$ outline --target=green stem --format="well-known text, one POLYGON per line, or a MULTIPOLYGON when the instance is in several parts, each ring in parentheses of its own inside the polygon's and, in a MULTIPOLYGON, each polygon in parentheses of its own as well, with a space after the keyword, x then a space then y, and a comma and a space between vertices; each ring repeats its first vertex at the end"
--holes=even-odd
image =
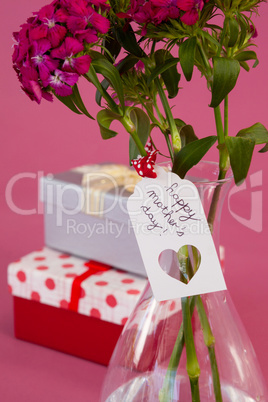
POLYGON ((229 128, 229 119, 228 115, 229 101, 228 94, 225 98, 224 103, 224 137, 226 138, 228 136, 229 128))
MULTIPOLYGON (((219 175, 218 179, 221 180, 225 177, 226 173, 229 168, 230 164, 229 157, 227 149, 225 145, 225 134, 222 122, 221 112, 220 110, 220 106, 216 106, 218 107, 214 108, 214 113, 217 133, 219 148, 219 175)), ((225 111, 224 115, 226 116, 227 114, 227 119, 225 116, 225 129, 228 134, 228 99, 225 107, 225 111)))
POLYGON ((200 367, 197 358, 194 342, 193 331, 192 329, 191 318, 189 300, 186 296, 181 299, 182 303, 183 324, 184 332, 184 337, 186 349, 186 356, 187 358, 186 367, 190 382, 192 398, 192 402, 200 402, 199 387, 199 383, 198 383, 200 372, 200 367))
POLYGON ((138 135, 137 135, 135 126, 131 120, 130 118, 129 118, 125 115, 120 121, 126 130, 131 136, 137 147, 139 151, 141 156, 146 156, 147 154, 143 145, 138 135))
POLYGON ((208 349, 211 367, 213 381, 214 393, 216 402, 222 402, 221 387, 218 368, 216 359, 215 348, 215 339, 212 332, 208 319, 202 300, 200 294, 196 298, 196 305, 203 333, 204 341, 208 349))
POLYGON ((148 115, 153 123, 157 124, 159 123, 157 119, 155 117, 153 113, 153 110, 149 107, 148 106, 142 99, 143 98, 139 96, 139 95, 138 93, 137 97, 139 100, 140 104, 144 107, 148 114, 148 115))
POLYGON ((198 48, 204 65, 206 72, 205 71, 205 76, 207 80, 208 83, 211 84, 212 70, 212 69, 206 54, 203 48, 202 44, 200 40, 198 40, 197 43, 198 48))
POLYGON ((170 156, 172 163, 174 162, 174 156, 172 147, 170 139, 169 134, 164 133, 165 138, 167 145, 170 156))
POLYGON ((151 52, 151 57, 153 55, 155 51, 156 41, 157 40, 153 40, 153 41, 152 45, 151 50, 150 54, 151 52))
POLYGON ((218 139, 219 146, 220 145, 224 143, 224 131, 223 127, 221 114, 220 107, 221 106, 218 106, 214 108, 214 112, 216 127, 216 128, 218 139))
MULTIPOLYGON (((177 370, 183 349, 184 345, 184 334, 183 323, 181 323, 177 338, 175 342, 171 357, 169 363, 163 384, 162 388, 159 392, 159 402, 166 402, 173 401, 174 388, 177 370)), ((190 311, 191 317, 194 311, 195 301, 195 295, 190 298, 190 311)))
MULTIPOLYGON (((225 101, 224 118, 225 127, 223 128, 220 106, 214 108, 214 112, 217 134, 218 138, 219 150, 219 171, 218 180, 223 180, 225 177, 230 165, 229 157, 227 149, 225 145, 225 134, 228 135, 228 97, 225 101)), ((208 223, 212 234, 213 232, 213 227, 216 214, 217 210, 217 207, 220 195, 221 189, 221 185, 219 184, 215 187, 208 215, 208 223)))
POLYGON ((169 134, 167 134, 165 128, 164 129, 165 123, 165 121, 162 114, 159 109, 158 106, 156 99, 156 96, 153 101, 154 103, 154 107, 155 109, 159 119, 162 127, 163 127, 161 130, 163 133, 164 134, 168 149, 172 163, 173 163, 174 159, 174 156, 172 147, 171 142, 169 136, 169 134))
POLYGON ((146 152, 142 143, 140 139, 136 133, 136 132, 132 133, 129 133, 134 141, 136 145, 139 150, 141 156, 147 156, 147 152, 146 152))
POLYGON ((225 17, 223 28, 221 35, 220 41, 220 45, 218 49, 217 54, 216 56, 219 57, 221 55, 223 43, 224 40, 226 35, 227 25, 227 20, 225 17))
POLYGON ((164 109, 165 110, 166 118, 168 122, 170 130, 171 136, 174 152, 179 152, 181 148, 181 141, 179 133, 172 114, 171 110, 164 91, 160 81, 159 78, 156 78, 155 81, 160 98, 164 109))
POLYGON ((209 347, 208 349, 211 367, 212 375, 213 379, 213 383, 215 398, 216 402, 222 402, 221 386, 220 381, 217 363, 215 352, 215 348, 213 347, 209 347))
POLYGON ((156 95, 153 100, 154 104, 154 109, 155 107, 156 112, 162 126, 163 125, 164 127, 165 123, 165 120, 162 114, 159 109, 156 98, 156 95))
MULTIPOLYGON (((214 226, 213 228, 215 217, 216 217, 217 207, 220 196, 221 189, 221 185, 219 184, 215 187, 214 191, 207 219, 208 223, 211 233, 213 233, 213 232, 214 226)), ((227 173, 223 171, 219 173, 219 180, 225 179, 224 178, 226 174, 227 173)))

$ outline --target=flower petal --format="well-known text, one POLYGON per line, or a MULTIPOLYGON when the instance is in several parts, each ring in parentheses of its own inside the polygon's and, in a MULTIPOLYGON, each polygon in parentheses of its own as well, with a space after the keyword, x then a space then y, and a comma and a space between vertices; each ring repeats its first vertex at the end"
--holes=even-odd
POLYGON ((74 73, 59 71, 61 70, 56 70, 55 72, 57 73, 61 81, 71 86, 72 86, 77 82, 79 77, 78 74, 74 73))
POLYGON ((84 46, 76 39, 71 37, 67 37, 65 40, 66 51, 68 56, 75 55, 80 52, 84 50, 84 46))
POLYGON ((100 33, 104 34, 108 32, 110 25, 110 23, 108 19, 101 15, 95 12, 94 11, 90 18, 90 22, 94 28, 98 30, 100 33))
POLYGON ((42 25, 37 26, 29 31, 29 35, 30 39, 34 40, 38 40, 46 37, 47 36, 48 28, 46 25, 42 24, 42 25))
POLYGON ((86 43, 96 43, 98 40, 97 32, 93 29, 90 28, 90 29, 76 31, 74 35, 80 42, 86 41, 86 43))
POLYGON ((55 26, 49 29, 48 30, 47 38, 48 38, 52 45, 52 47, 57 47, 64 38, 67 32, 67 29, 63 26, 56 24, 55 26))
POLYGON ((188 11, 181 17, 181 21, 185 24, 190 26, 195 24, 199 18, 199 14, 198 14, 197 10, 193 9, 189 11, 188 11))
POLYGON ((39 75, 41 80, 44 81, 48 79, 50 75, 50 71, 46 65, 45 64, 41 64, 38 66, 39 70, 39 75))
POLYGON ((61 8, 59 9, 55 12, 55 20, 58 22, 62 23, 66 23, 67 20, 69 16, 68 12, 64 9, 61 8))
POLYGON ((49 93, 46 91, 42 91, 42 97, 48 101, 51 102, 53 101, 53 97, 51 93, 49 93))
POLYGON ((85 29, 87 25, 87 23, 85 19, 80 17, 74 16, 70 16, 67 21, 67 26, 70 31, 74 34, 76 31, 80 31, 85 29))
POLYGON ((194 2, 194 0, 177 0, 177 6, 180 10, 185 11, 189 11, 193 9, 195 5, 194 2))
POLYGON ((43 54, 47 52, 51 47, 51 44, 49 40, 42 38, 44 39, 40 39, 37 43, 36 51, 35 55, 39 54, 43 54))
POLYGON ((38 13, 38 17, 41 21, 45 21, 49 20, 53 17, 55 9, 54 9, 53 5, 46 5, 40 9, 38 13))
POLYGON ((51 86, 55 89, 55 93, 60 96, 68 96, 72 94, 72 89, 71 87, 67 85, 62 83, 61 85, 52 85, 51 83, 51 86))
POLYGON ((73 65, 74 71, 80 75, 86 74, 88 72, 90 65, 91 61, 91 57, 88 55, 84 55, 73 59, 73 65))

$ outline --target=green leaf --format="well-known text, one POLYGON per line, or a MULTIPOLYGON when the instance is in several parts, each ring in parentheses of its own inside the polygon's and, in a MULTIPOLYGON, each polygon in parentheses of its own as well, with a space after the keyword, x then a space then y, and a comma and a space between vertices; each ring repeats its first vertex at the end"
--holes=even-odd
POLYGON ((247 35, 248 27, 245 21, 242 17, 241 18, 238 12, 238 22, 240 26, 240 35, 238 44, 238 48, 241 48, 243 45, 245 41, 247 35))
POLYGON ((105 99, 109 105, 109 106, 114 112, 118 112, 119 110, 118 106, 108 93, 104 87, 101 84, 98 78, 95 70, 93 66, 92 62, 90 66, 89 70, 85 75, 85 76, 89 81, 93 83, 93 84, 100 93, 105 99))
POLYGON ((120 62, 116 67, 118 70, 120 74, 124 73, 128 71, 135 66, 140 59, 137 57, 130 54, 129 54, 122 60, 120 62))
POLYGON ((240 63, 243 62, 250 60, 256 60, 253 66, 254 68, 259 63, 256 52, 252 51, 242 51, 244 52, 237 53, 234 57, 234 59, 239 61, 240 63))
POLYGON ((92 60, 99 59, 106 59, 106 58, 103 54, 98 51, 97 51, 90 49, 89 48, 88 53, 90 56, 92 60))
MULTIPOLYGON (((100 106, 101 106, 101 100, 103 96, 102 95, 100 91, 98 89, 96 92, 95 99, 96 103, 100 106)), ((101 83, 101 85, 103 89, 103 90, 107 91, 108 88, 110 84, 108 80, 104 79, 101 83)))
POLYGON ((174 118, 175 123, 177 127, 177 128, 181 129, 180 128, 186 125, 186 123, 182 120, 178 118, 174 118))
POLYGON ((245 51, 237 53, 233 58, 239 61, 256 60, 257 58, 256 52, 247 50, 249 51, 245 51))
MULTIPOLYGON (((140 59, 135 56, 131 55, 129 55, 125 57, 116 67, 120 74, 124 73, 125 72, 134 67, 134 66, 139 60, 140 59)), ((95 99, 97 104, 101 107, 101 103, 102 95, 97 89, 95 99)), ((106 90, 107 90, 110 84, 108 80, 104 79, 101 83, 102 87, 106 90)))
POLYGON ((228 19, 229 25, 229 32, 230 36, 228 44, 228 47, 233 47, 236 43, 238 38, 239 32, 239 25, 236 19, 232 18, 233 19, 228 19))
POLYGON ((190 38, 189 38, 180 45, 179 50, 179 55, 181 67, 187 81, 191 81, 194 65, 195 53, 197 40, 195 36, 190 38))
MULTIPOLYGON (((131 109, 130 114, 130 118, 134 124, 136 129, 136 133, 141 141, 144 147, 148 139, 150 131, 150 121, 146 113, 141 109, 135 107, 131 109)), ((129 160, 136 159, 140 152, 139 151, 134 141, 130 135, 129 144, 129 160)))
POLYGON ((125 110, 124 98, 124 94, 122 82, 118 70, 107 60, 97 59, 99 60, 94 60, 90 63, 92 64, 96 72, 101 74, 109 81, 111 85, 114 89, 118 97, 121 106, 123 111, 125 110))
POLYGON ((230 157, 230 161, 231 167, 233 172, 236 185, 240 185, 245 179, 247 175, 250 165, 255 144, 255 142, 252 138, 240 137, 227 137, 225 141, 228 152, 230 157))
MULTIPOLYGON (((180 79, 180 75, 177 70, 176 66, 179 60, 173 57, 170 53, 163 49, 160 49, 155 52, 154 56, 156 64, 156 68, 160 73, 166 87, 168 94, 168 98, 174 98, 178 94, 179 86, 178 86, 180 79)), ((154 79, 158 77, 159 73, 156 71, 153 72, 154 79)))
POLYGON ((218 57, 213 58, 213 71, 212 96, 210 107, 214 108, 218 106, 234 87, 236 83, 240 70, 240 66, 238 61, 230 59, 218 57))
POLYGON ((182 148, 179 152, 175 154, 173 169, 172 170, 176 173, 182 178, 186 175, 187 171, 199 162, 211 147, 217 140, 217 136, 209 136, 189 143, 182 148))
POLYGON ((184 125, 184 126, 180 128, 179 133, 181 138, 182 148, 191 142, 198 140, 198 138, 195 133, 193 127, 190 125, 184 125))
POLYGON ((257 123, 247 128, 241 130, 237 133, 237 137, 250 138, 255 141, 255 144, 261 144, 268 143, 268 132, 266 128, 260 123, 257 123))
POLYGON ((248 73, 250 71, 250 67, 249 66, 246 62, 241 61, 239 62, 241 67, 244 68, 248 73))
POLYGON ((259 153, 264 153, 268 151, 268 145, 267 143, 264 147, 259 150, 259 153))
MULTIPOLYGON (((219 42, 212 36, 206 31, 204 31, 201 29, 199 29, 198 33, 200 34, 202 38, 203 38, 209 43, 216 46, 216 48, 220 48, 221 46, 219 42)), ((212 28, 210 29, 213 29, 213 25, 211 25, 207 26, 212 28)), ((220 28, 221 27, 215 26, 216 30, 220 28)))
POLYGON ((121 121, 121 116, 118 114, 106 109, 104 109, 97 113, 97 121, 99 125, 102 138, 105 139, 109 139, 115 137, 118 133, 110 129, 110 127, 111 123, 115 120, 121 121))
POLYGON ((94 119, 88 112, 83 102, 79 92, 77 84, 76 83, 73 87, 73 91, 71 95, 73 101, 79 110, 88 117, 94 120, 94 119))
POLYGON ((72 111, 75 113, 80 114, 82 114, 82 112, 78 110, 73 101, 71 95, 64 97, 60 96, 55 94, 56 98, 60 101, 72 111))
MULTIPOLYGON (((107 36, 105 36, 102 45, 103 43, 104 49, 105 47, 115 60, 120 52, 121 48, 121 46, 115 37, 115 35, 113 31, 109 31, 107 36)), ((109 61, 113 62, 114 60, 111 60, 109 57, 109 61)))
POLYGON ((179 58, 175 58, 171 57, 170 58, 166 60, 154 69, 149 77, 148 76, 147 83, 148 85, 157 77, 164 72, 175 65, 179 62, 179 58))
POLYGON ((131 54, 137 56, 135 57, 141 58, 146 56, 145 54, 139 45, 138 45, 135 34, 130 24, 128 24, 123 27, 119 26, 120 25, 115 26, 115 36, 120 45, 131 54))

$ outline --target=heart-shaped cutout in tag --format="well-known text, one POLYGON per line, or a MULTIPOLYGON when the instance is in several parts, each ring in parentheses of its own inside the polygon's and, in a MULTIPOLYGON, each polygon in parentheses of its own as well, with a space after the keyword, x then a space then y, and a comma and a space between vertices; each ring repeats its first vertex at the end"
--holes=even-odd
POLYGON ((199 268, 201 261, 201 255, 199 251, 195 246, 191 245, 183 245, 177 252, 172 249, 167 249, 161 252, 158 259, 159 264, 163 271, 173 278, 187 285, 197 272, 199 268))

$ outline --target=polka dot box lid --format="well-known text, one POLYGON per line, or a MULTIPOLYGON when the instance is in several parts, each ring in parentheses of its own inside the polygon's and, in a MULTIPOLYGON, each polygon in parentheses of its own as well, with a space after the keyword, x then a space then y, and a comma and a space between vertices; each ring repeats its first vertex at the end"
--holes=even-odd
MULTIPOLYGON (((12 263, 8 267, 8 281, 9 289, 12 295, 40 302, 54 307, 68 309, 71 301, 72 287, 74 279, 88 271, 88 267, 85 260, 56 251, 46 247, 41 250, 33 252, 12 263)), ((118 324, 124 324, 135 306, 146 284, 146 279, 137 276, 117 269, 108 269, 110 270, 96 272, 81 282, 81 286, 80 297, 78 303, 78 313, 99 318, 106 321, 118 324)))

